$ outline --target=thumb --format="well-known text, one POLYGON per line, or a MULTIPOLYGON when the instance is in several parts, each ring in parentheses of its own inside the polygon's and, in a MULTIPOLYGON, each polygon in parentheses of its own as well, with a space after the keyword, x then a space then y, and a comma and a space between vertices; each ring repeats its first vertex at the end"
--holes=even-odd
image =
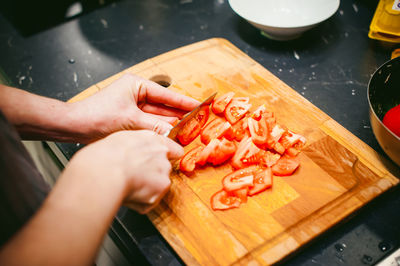
POLYGON ((152 130, 153 131, 159 134, 163 134, 169 131, 173 126, 167 122, 153 115, 142 112, 141 113, 136 122, 136 124, 139 128, 152 130))

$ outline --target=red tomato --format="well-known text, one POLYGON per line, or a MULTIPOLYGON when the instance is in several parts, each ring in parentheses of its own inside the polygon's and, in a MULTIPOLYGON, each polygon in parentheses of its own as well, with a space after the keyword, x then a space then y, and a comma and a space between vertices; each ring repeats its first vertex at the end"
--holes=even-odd
POLYGON ((241 141, 248 131, 248 125, 247 118, 242 118, 244 119, 239 120, 236 124, 232 125, 230 129, 228 129, 223 136, 229 140, 234 140, 241 141))
POLYGON ((216 148, 212 151, 207 160, 209 162, 213 164, 214 165, 219 165, 230 159, 235 153, 236 151, 236 146, 234 142, 229 141, 223 138, 221 142, 220 140, 216 148))
POLYGON ((197 163, 197 164, 201 165, 205 165, 207 163, 208 159, 213 151, 216 150, 220 142, 218 139, 212 139, 206 147, 202 150, 198 156, 197 163))
POLYGON ((180 170, 186 172, 190 172, 194 171, 199 154, 200 154, 204 147, 202 146, 197 146, 189 151, 181 158, 180 165, 180 170))
POLYGON ((221 190, 217 192, 211 197, 211 206, 213 210, 224 210, 229 209, 236 208, 240 206, 241 200, 237 197, 231 194, 230 194, 224 190, 221 190))
POLYGON ((264 104, 260 106, 251 114, 251 118, 252 118, 258 121, 261 119, 263 113, 266 112, 266 108, 264 104))
POLYGON ((233 157, 232 156, 232 161, 231 163, 233 167, 237 169, 245 167, 249 164, 246 160, 250 160, 250 158, 260 152, 260 148, 257 147, 252 141, 250 137, 246 136, 245 136, 239 144, 235 153, 233 157))
POLYGON ((223 186, 226 191, 233 191, 244 188, 248 187, 253 186, 254 177, 253 172, 254 172, 259 168, 256 166, 251 166, 249 167, 237 170, 225 176, 222 181, 223 186))
POLYGON ((213 112, 216 114, 219 114, 224 112, 227 106, 231 101, 235 93, 233 92, 229 92, 225 94, 214 99, 214 100, 211 107, 213 112))
POLYGON ((388 111, 385 115, 382 122, 386 127, 396 135, 399 137, 400 137, 400 105, 397 105, 388 111))
POLYGON ((177 135, 177 138, 182 145, 186 145, 192 142, 200 133, 202 128, 205 124, 207 122, 209 115, 209 106, 203 106, 200 111, 196 114, 196 116, 189 120, 179 132, 177 135))
POLYGON ((302 146, 304 145, 306 141, 304 137, 298 134, 296 134, 290 131, 286 131, 282 136, 279 141, 285 149, 290 149, 288 148, 295 146, 296 144, 300 144, 296 146, 302 146))
POLYGON ((294 172, 298 167, 300 163, 298 158, 296 157, 294 157, 282 156, 277 162, 276 164, 271 167, 273 175, 284 176, 292 175, 294 172))
POLYGON ((249 188, 248 195, 251 196, 259 193, 271 187, 272 187, 272 173, 271 168, 267 168, 263 170, 256 172, 254 176, 254 184, 253 186, 249 188))
POLYGON ((237 98, 233 98, 226 108, 225 111, 225 117, 232 125, 234 124, 246 115, 246 114, 251 107, 251 104, 248 103, 248 97, 239 97, 237 98))
POLYGON ((269 137, 269 133, 267 124, 265 120, 266 119, 261 119, 258 121, 252 118, 248 118, 248 125, 250 133, 253 143, 257 145, 262 147, 266 145, 269 137))
POLYGON ((218 139, 212 139, 208 145, 202 150, 198 156, 197 163, 198 164, 203 166, 206 162, 210 162, 214 165, 218 165, 223 163, 231 158, 234 154, 236 150, 236 145, 232 142, 225 139, 222 139, 222 141, 218 139))
POLYGON ((231 127, 230 123, 225 120, 221 118, 215 118, 215 119, 208 123, 202 130, 200 136, 201 136, 201 140, 204 144, 208 144, 211 140, 211 139, 218 138, 222 137, 231 127))
POLYGON ((246 203, 247 201, 247 199, 249 188, 247 187, 240 189, 230 192, 229 193, 229 194, 234 195, 234 196, 239 198, 241 202, 242 203, 246 203))

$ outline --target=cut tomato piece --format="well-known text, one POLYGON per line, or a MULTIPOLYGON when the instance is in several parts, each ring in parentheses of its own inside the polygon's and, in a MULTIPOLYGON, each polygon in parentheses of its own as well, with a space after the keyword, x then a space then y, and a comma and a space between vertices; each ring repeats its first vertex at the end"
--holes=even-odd
POLYGON ((290 131, 286 131, 282 136, 279 141, 285 149, 288 149, 296 145, 299 148, 305 144, 306 140, 302 135, 296 134, 290 131))
POLYGON ((246 115, 246 114, 251 107, 251 104, 248 103, 248 97, 240 97, 236 98, 233 98, 226 108, 224 114, 225 112, 225 117, 232 125, 234 124, 246 115))
POLYGON ((262 163, 262 165, 269 167, 271 167, 280 159, 281 155, 277 153, 275 153, 268 151, 264 151, 262 155, 263 155, 260 159, 260 163, 262 163))
POLYGON ((217 192, 211 197, 211 208, 214 210, 223 210, 235 208, 239 207, 241 203, 241 200, 237 197, 231 194, 224 190, 221 190, 217 192))
POLYGON ((298 158, 296 157, 282 156, 277 162, 276 164, 271 167, 273 175, 284 176, 292 175, 297 168, 299 167, 300 163, 298 158))
POLYGON ((260 106, 251 114, 251 116, 250 117, 258 121, 260 120, 263 114, 264 113, 266 112, 266 108, 264 104, 260 106))
POLYGON ((248 195, 251 196, 259 193, 264 191, 269 188, 272 187, 272 173, 271 168, 265 168, 264 170, 258 171, 254 174, 254 182, 253 186, 249 188, 248 195))
POLYGON ((252 118, 248 118, 248 125, 250 133, 253 143, 257 145, 262 147, 266 145, 269 137, 269 132, 267 124, 265 120, 261 119, 258 121, 252 118))
POLYGON ((179 132, 177 135, 178 142, 179 141, 182 145, 186 145, 192 142, 200 133, 202 128, 206 123, 208 119, 209 115, 209 106, 203 106, 200 111, 196 114, 196 116, 192 118, 188 121, 187 122, 179 132))
POLYGON ((254 144, 249 136, 245 136, 239 144, 235 153, 233 157, 232 158, 232 166, 237 169, 245 167, 249 165, 249 161, 252 157, 253 156, 260 152, 260 148, 259 148, 254 144))
POLYGON ((229 193, 240 199, 241 203, 246 203, 247 201, 249 189, 250 188, 247 187, 240 189, 230 192, 229 193))
POLYGON ((211 139, 218 138, 222 137, 231 127, 230 123, 225 120, 226 119, 219 118, 215 118, 215 119, 208 123, 201 131, 201 140, 204 144, 208 144, 211 140, 211 139))
POLYGON ((212 153, 216 150, 220 142, 218 139, 212 139, 207 146, 205 146, 203 150, 199 153, 197 161, 197 164, 201 165, 205 165, 208 160, 208 159, 212 153))
POLYGON ((196 147, 187 152, 181 159, 180 164, 180 170, 186 172, 193 172, 196 166, 196 163, 198 159, 199 154, 200 154, 204 147, 202 146, 196 146, 196 147))
POLYGON ((219 114, 224 112, 227 106, 231 101, 234 96, 235 93, 233 92, 229 92, 216 98, 214 100, 211 107, 213 112, 216 114, 219 114))
POLYGON ((221 142, 217 139, 215 140, 218 140, 218 144, 214 150, 212 151, 207 160, 209 162, 213 164, 214 165, 219 165, 227 161, 228 160, 235 154, 236 150, 236 146, 234 142, 229 141, 223 138, 221 142))
POLYGON ((244 188, 253 186, 254 177, 253 173, 259 168, 256 166, 251 166, 249 167, 237 170, 225 176, 222 181, 223 186, 226 191, 232 191, 244 188))
POLYGON ((223 136, 229 140, 234 140, 241 141, 248 131, 248 125, 247 118, 242 118, 244 119, 239 120, 236 124, 232 125, 230 129, 228 129, 223 136))

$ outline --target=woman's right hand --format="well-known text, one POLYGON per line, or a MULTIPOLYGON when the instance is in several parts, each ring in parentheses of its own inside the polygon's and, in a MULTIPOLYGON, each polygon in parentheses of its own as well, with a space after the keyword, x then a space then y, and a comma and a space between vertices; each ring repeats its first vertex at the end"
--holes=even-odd
POLYGON ((178 144, 170 139, 148 130, 140 130, 136 131, 121 131, 114 133, 103 139, 95 142, 80 150, 72 159, 68 168, 78 168, 86 174, 102 179, 106 178, 108 182, 122 183, 124 187, 123 204, 143 214, 149 211, 156 206, 169 189, 170 185, 170 180, 169 175, 171 171, 171 165, 170 160, 179 159, 183 154, 183 148, 178 144))

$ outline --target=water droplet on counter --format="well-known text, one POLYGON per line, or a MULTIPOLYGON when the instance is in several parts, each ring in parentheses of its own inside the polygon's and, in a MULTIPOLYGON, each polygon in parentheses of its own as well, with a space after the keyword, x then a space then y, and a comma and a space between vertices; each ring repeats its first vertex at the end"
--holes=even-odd
POLYGON ((339 244, 335 244, 335 246, 334 246, 337 251, 339 252, 343 252, 346 247, 346 245, 342 243, 337 243, 339 244))
POLYGON ((67 61, 71 64, 74 64, 75 62, 75 60, 71 58, 72 59, 70 59, 67 61))
POLYGON ((390 250, 391 247, 389 243, 383 241, 381 242, 380 242, 378 246, 379 248, 382 252, 386 252, 386 251, 390 250))
POLYGON ((374 259, 370 256, 366 255, 364 255, 362 259, 362 262, 365 264, 370 264, 373 260, 374 259))
POLYGON ((80 145, 80 143, 78 143, 77 142, 76 147, 79 147, 80 145))

